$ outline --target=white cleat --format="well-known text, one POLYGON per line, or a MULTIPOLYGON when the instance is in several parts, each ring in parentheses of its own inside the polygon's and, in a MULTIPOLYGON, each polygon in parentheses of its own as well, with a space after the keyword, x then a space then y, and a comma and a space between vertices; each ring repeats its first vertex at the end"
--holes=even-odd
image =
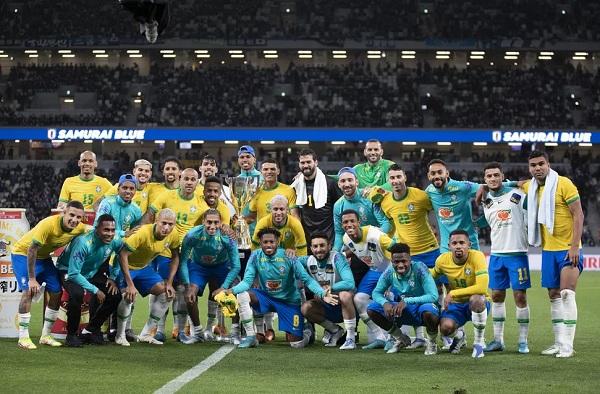
POLYGON ((342 350, 355 350, 356 348, 356 344, 354 339, 346 339, 346 340, 343 345, 338 349, 342 350))
POLYGON ((480 344, 475 344, 473 345, 472 358, 483 358, 485 354, 484 351, 484 346, 480 344))
POLYGON ((330 331, 324 330, 323 336, 321 340, 324 345, 327 346, 330 342, 332 334, 332 333, 328 332, 330 331))
POLYGON ((555 357, 558 358, 570 358, 574 356, 575 352, 573 348, 574 347, 566 346, 560 349, 560 350, 556 355, 555 357))
POLYGON ((338 342, 343 336, 345 334, 345 330, 340 327, 335 333, 331 334, 330 341, 324 346, 328 347, 336 347, 338 342))
POLYGON ((426 346, 426 340, 422 338, 415 338, 413 342, 408 346, 407 345, 407 349, 414 349, 421 348, 426 346))
POLYGON ((216 336, 214 334, 212 329, 206 328, 202 333, 203 340, 207 342, 210 341, 214 341, 216 340, 216 336))
POLYGON ((555 344, 553 344, 548 348, 542 351, 541 354, 544 355, 554 356, 560 352, 560 348, 559 345, 555 344))
POLYGON ((130 345, 130 344, 126 338, 125 334, 121 336, 117 336, 115 339, 115 343, 122 346, 129 347, 130 345))
POLYGON ((431 341, 427 340, 426 343, 424 354, 426 356, 436 355, 437 353, 437 344, 435 341, 431 341))
POLYGON ((147 343, 155 345, 163 345, 163 342, 159 341, 152 336, 150 335, 145 335, 143 336, 139 336, 138 338, 139 342, 147 343))

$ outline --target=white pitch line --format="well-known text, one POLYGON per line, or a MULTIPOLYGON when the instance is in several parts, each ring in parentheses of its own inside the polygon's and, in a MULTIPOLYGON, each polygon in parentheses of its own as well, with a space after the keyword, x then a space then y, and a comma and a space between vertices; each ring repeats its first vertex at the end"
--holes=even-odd
POLYGON ((235 346, 229 345, 224 345, 198 364, 164 385, 153 393, 156 394, 169 394, 177 392, 180 389, 186 384, 195 379, 220 361, 235 348, 235 346))

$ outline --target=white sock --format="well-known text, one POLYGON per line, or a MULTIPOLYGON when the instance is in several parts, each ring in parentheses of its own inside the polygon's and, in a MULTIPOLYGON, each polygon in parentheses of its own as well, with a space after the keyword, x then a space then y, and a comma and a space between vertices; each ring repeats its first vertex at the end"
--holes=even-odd
POLYGON ((424 326, 420 326, 415 328, 415 338, 418 339, 424 339, 425 337, 425 328, 424 326))
POLYGON ((401 332, 406 335, 409 336, 410 336, 411 330, 412 330, 412 326, 404 325, 403 324, 400 328, 401 332))
POLYGON ((122 299, 119 304, 117 310, 117 330, 116 337, 124 336, 126 328, 127 321, 131 315, 132 304, 122 299))
POLYGON ((373 341, 378 339, 385 340, 385 335, 383 330, 372 321, 368 315, 367 310, 368 305, 370 300, 370 296, 365 293, 357 293, 354 297, 354 302, 360 318, 364 323, 367 327, 368 331, 368 336, 369 342, 373 342, 373 341))
POLYGON ((54 324, 57 318, 59 312, 58 310, 54 310, 48 307, 47 307, 45 311, 44 318, 44 322, 41 335, 42 336, 50 335, 52 327, 54 324))
POLYGON ((134 303, 131 304, 131 309, 129 313, 129 317, 127 319, 125 323, 125 330, 130 330, 132 327, 132 316, 134 309, 134 303))
POLYGON ((262 314, 255 314, 254 317, 254 324, 255 322, 256 332, 259 334, 263 334, 263 336, 265 332, 264 319, 264 315, 262 314))
POLYGON ((274 315, 273 311, 268 313, 264 315, 265 328, 268 330, 273 330, 273 323, 274 315))
POLYGON ((474 330, 474 344, 484 345, 485 341, 485 329, 487 318, 487 309, 485 309, 481 312, 471 312, 471 319, 473 324, 474 330))
POLYGON ((218 306, 217 302, 209 300, 208 303, 207 321, 206 328, 211 330, 214 325, 215 325, 216 321, 218 306))
POLYGON ((188 319, 188 315, 187 306, 185 299, 185 287, 181 286, 178 286, 173 305, 174 319, 174 323, 178 333, 184 331, 188 319))
POLYGON ((519 343, 528 343, 528 336, 529 324, 530 314, 529 307, 527 306, 523 308, 516 307, 516 316, 519 327, 519 343))
POLYGON ((253 313, 252 309, 250 305, 250 297, 248 292, 243 292, 237 295, 238 306, 238 310, 240 318, 240 322, 243 326, 246 332, 246 336, 255 336, 256 334, 254 326, 253 313))
POLYGON ((20 313, 18 314, 19 322, 19 339, 24 338, 28 338, 29 336, 29 325, 31 317, 31 313, 20 313))
POLYGON ((451 341, 455 338, 462 339, 464 336, 464 330, 459 329, 462 327, 460 327, 453 332, 446 336, 451 339, 451 341))
MULTIPOLYGON (((157 332, 159 332, 164 333, 165 331, 166 320, 169 312, 169 308, 167 308, 164 315, 160 317, 159 321, 157 323, 157 332)), ((173 314, 175 320, 176 312, 173 308, 173 314)))
POLYGON ((563 340, 563 330, 564 326, 563 317, 563 302, 561 298, 550 299, 551 305, 551 316, 553 329, 555 340, 555 345, 560 346, 563 340))
POLYGON ((156 297, 156 301, 151 305, 151 311, 148 319, 140 335, 143 336, 149 335, 152 329, 156 327, 161 316, 163 316, 168 308, 169 303, 166 296, 166 293, 162 293, 156 297))
POLYGON ((505 302, 494 302, 492 308, 492 316, 493 324, 494 340, 501 343, 504 343, 504 326, 506 318, 506 313, 505 302))
POLYGON ((356 319, 344 319, 344 325, 346 329, 346 338, 354 340, 356 336, 356 319))
POLYGON ((430 331, 426 331, 426 335, 428 340, 432 343, 436 343, 437 339, 438 332, 436 331, 433 333, 428 332, 430 331))
POLYGON ((338 325, 334 323, 329 320, 326 319, 321 322, 322 323, 317 323, 320 325, 325 328, 325 329, 331 333, 334 333, 338 331, 339 327, 338 325))
POLYGON ((573 347, 578 313, 576 301, 576 294, 573 290, 565 289, 560 291, 563 307, 563 313, 564 333, 562 345, 564 351, 571 351, 573 347))

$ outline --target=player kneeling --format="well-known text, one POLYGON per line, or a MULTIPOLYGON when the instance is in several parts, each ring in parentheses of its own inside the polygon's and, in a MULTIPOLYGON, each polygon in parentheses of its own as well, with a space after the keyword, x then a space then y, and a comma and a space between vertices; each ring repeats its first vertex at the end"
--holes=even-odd
POLYGON ((273 228, 266 228, 259 231, 258 236, 260 241, 261 249, 254 251, 251 255, 246 268, 243 280, 231 289, 224 289, 226 293, 237 295, 238 309, 242 324, 248 336, 240 342, 239 348, 257 347, 258 343, 253 318, 253 310, 258 314, 277 312, 279 320, 279 330, 287 332, 287 339, 293 348, 302 348, 308 344, 311 334, 309 330, 304 331, 304 320, 300 309, 301 299, 300 294, 295 281, 300 280, 319 299, 325 299, 332 303, 336 303, 302 267, 295 258, 287 257, 284 250, 278 248, 281 233, 273 228), (256 278, 258 287, 252 288, 256 278))
POLYGON ((438 257, 434 267, 431 271, 434 278, 444 275, 448 278, 450 289, 444 300, 444 309, 441 314, 440 331, 442 335, 454 338, 450 347, 450 353, 458 354, 461 348, 467 344, 463 331, 457 330, 470 320, 473 322, 474 331, 473 358, 480 358, 484 356, 485 345, 484 341, 487 312, 489 305, 487 289, 489 281, 486 259, 483 253, 477 250, 470 249, 471 245, 467 231, 462 230, 455 230, 449 235, 449 251, 438 257))
POLYGON ((303 256, 298 259, 312 278, 316 280, 324 291, 333 299, 335 303, 331 304, 322 299, 312 299, 303 304, 301 310, 309 322, 318 324, 325 328, 324 342, 327 347, 335 347, 346 332, 346 341, 339 349, 344 350, 356 349, 355 339, 356 333, 356 313, 353 300, 355 283, 352 272, 344 255, 336 251, 331 251, 331 242, 325 233, 312 235, 310 245, 313 256, 303 256), (344 322, 345 330, 337 324, 344 322))
POLYGON ((399 242, 390 248, 392 266, 387 269, 378 280, 377 285, 372 294, 374 301, 369 304, 367 311, 370 318, 380 327, 386 330, 390 334, 392 342, 386 346, 388 353, 395 353, 411 344, 410 338, 401 331, 400 327, 404 325, 413 326, 425 326, 427 333, 425 355, 433 355, 437 353, 437 336, 439 317, 439 310, 436 304, 438 297, 437 286, 426 265, 418 261, 411 261, 410 250, 409 246, 399 242), (386 296, 388 289, 394 300, 389 300, 386 296))

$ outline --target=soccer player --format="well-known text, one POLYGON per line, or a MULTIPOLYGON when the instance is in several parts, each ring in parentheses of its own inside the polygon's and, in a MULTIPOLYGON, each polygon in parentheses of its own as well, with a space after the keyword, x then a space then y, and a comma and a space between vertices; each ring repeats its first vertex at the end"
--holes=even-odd
POLYGON ((174 296, 175 292, 172 285, 179 265, 179 257, 180 237, 174 229, 176 222, 176 216, 173 210, 166 208, 158 212, 155 223, 142 225, 139 230, 124 240, 124 245, 118 256, 121 271, 120 286, 124 297, 119 304, 117 311, 118 315, 117 333, 115 343, 124 346, 130 346, 125 336, 126 321, 131 313, 131 307, 138 292, 144 297, 149 294, 156 295, 156 301, 151 304, 150 315, 139 337, 139 341, 159 345, 164 343, 156 340, 150 333, 167 310, 169 302, 174 296), (154 258, 166 249, 170 251, 171 257, 170 272, 166 281, 157 273, 151 263, 154 258))
POLYGON ((313 299, 304 303, 301 308, 303 315, 311 322, 321 325, 325 330, 323 341, 327 347, 335 347, 340 339, 346 334, 346 340, 340 348, 342 350, 352 350, 356 348, 355 340, 356 332, 356 313, 353 300, 355 285, 352 273, 344 255, 336 251, 331 250, 332 246, 330 241, 325 233, 314 233, 311 240, 311 249, 312 255, 300 257, 299 261, 305 269, 337 303, 335 306, 320 299, 313 299), (344 322, 345 330, 337 324, 344 322))
POLYGON ((175 157, 170 156, 165 159, 162 170, 164 181, 161 183, 152 182, 148 184, 148 207, 164 192, 178 189, 181 172, 183 168, 183 165, 180 160, 175 157))
POLYGON ((485 337, 485 329, 487 317, 487 310, 489 306, 487 289, 489 281, 486 258, 482 252, 472 249, 468 232, 461 229, 450 232, 449 251, 439 256, 431 272, 434 278, 445 275, 449 282, 450 289, 443 301, 443 309, 440 321, 440 333, 453 339, 449 349, 451 353, 458 354, 466 344, 464 332, 457 329, 470 320, 473 324, 474 330, 473 358, 479 358, 484 357, 485 337))
POLYGON ((240 174, 237 176, 246 177, 258 177, 261 182, 262 180, 262 174, 255 168, 256 160, 255 151, 253 147, 248 145, 244 145, 239 148, 238 153, 238 164, 240 168, 240 174))
POLYGON ((427 330, 427 343, 424 355, 433 355, 437 353, 437 335, 439 319, 439 310, 437 306, 438 294, 436 285, 427 267, 424 263, 411 259, 410 248, 406 243, 396 243, 390 249, 392 266, 387 269, 379 279, 377 285, 372 294, 373 301, 369 305, 367 310, 370 318, 379 326, 390 334, 392 343, 386 353, 395 353, 411 344, 410 338, 400 330, 401 325, 420 326, 426 325, 427 330), (385 295, 389 290, 394 300, 389 300, 385 295))
POLYGON ((279 246, 284 248, 288 257, 306 256, 307 252, 307 244, 301 222, 294 216, 289 213, 289 204, 287 198, 282 195, 275 195, 268 204, 271 211, 269 215, 263 218, 258 221, 252 241, 253 250, 260 248, 260 241, 258 236, 258 232, 263 229, 268 228, 276 228, 281 234, 281 240, 279 246))
POLYGON ((121 295, 116 280, 119 270, 118 264, 114 264, 108 278, 101 268, 113 253, 118 253, 123 245, 122 239, 116 236, 116 225, 115 220, 109 213, 98 216, 94 230, 75 237, 60 256, 57 262, 57 266, 63 286, 69 295, 67 307, 67 334, 65 345, 72 347, 79 347, 84 343, 103 345, 104 341, 101 326, 111 313, 115 312, 121 299, 121 295), (84 290, 92 294, 96 301, 90 304, 90 319, 88 325, 82 332, 80 337, 77 336, 81 315, 81 306, 83 302, 84 290))
POLYGON ((296 204, 298 205, 302 224, 304 229, 306 239, 310 239, 310 235, 314 232, 325 232, 330 239, 334 239, 333 207, 335 203, 341 196, 341 192, 337 185, 335 180, 325 175, 318 167, 318 162, 316 153, 310 149, 303 149, 298 153, 299 161, 299 166, 301 173, 297 175, 295 180, 291 186, 296 190, 296 204))
POLYGON ((357 286, 354 302, 360 318, 369 329, 370 343, 362 349, 373 349, 385 347, 385 334, 368 316, 367 309, 373 292, 381 275, 390 265, 390 255, 389 248, 396 242, 375 226, 360 226, 359 215, 355 210, 347 210, 342 213, 342 226, 345 232, 343 239, 344 245, 369 268, 367 272, 357 286))
POLYGON ((530 245, 542 247, 542 286, 548 289, 551 306, 551 316, 555 339, 555 343, 541 353, 545 355, 555 355, 560 358, 568 358, 574 355, 573 345, 577 320, 577 309, 575 291, 579 276, 583 269, 583 257, 581 246, 584 216, 580 197, 577 189, 570 179, 559 175, 551 168, 547 154, 539 151, 532 151, 529 157, 529 169, 532 179, 523 185, 528 197, 528 240, 530 245))
POLYGON ((395 162, 381 158, 384 152, 380 140, 372 139, 366 142, 364 150, 364 156, 368 160, 364 163, 357 164, 354 168, 359 185, 363 188, 378 186, 382 186, 386 183, 389 167, 395 162))
MULTIPOLYGON (((146 212, 148 207, 149 189, 149 182, 152 176, 152 165, 148 160, 140 159, 134 163, 134 168, 132 173, 135 177, 137 181, 137 188, 132 200, 141 209, 142 215, 146 212)), ((105 197, 119 195, 118 191, 119 183, 116 183, 106 192, 105 197)), ((101 203, 97 200, 97 204, 101 203)))
POLYGON ((527 340, 530 314, 526 294, 527 289, 531 287, 529 271, 527 233, 526 193, 517 188, 506 187, 502 183, 504 177, 501 164, 493 161, 484 167, 484 181, 488 188, 489 192, 483 202, 484 215, 478 222, 479 227, 490 226, 491 230, 491 254, 488 268, 490 277, 489 285, 492 290, 492 313, 494 340, 487 344, 485 352, 504 350, 504 324, 506 317, 505 301, 507 288, 512 287, 516 310, 516 316, 519 327, 518 353, 529 353, 527 340))
MULTIPOLYGON (((381 195, 380 207, 384 214, 394 223, 396 241, 407 244, 410 249, 412 259, 422 262, 429 268, 433 268, 436 260, 440 254, 438 242, 429 224, 428 215, 433 209, 427 193, 417 188, 405 186, 407 178, 402 168, 394 163, 389 167, 388 180, 393 192, 381 195)), ((417 348, 425 346, 424 327, 417 327, 415 340, 408 348, 417 348)), ((439 293, 443 292, 442 283, 448 283, 443 277, 437 283, 439 293)), ((378 195, 378 191, 374 189, 371 193, 372 198, 378 195)))
POLYGON ((370 225, 377 227, 384 233, 390 233, 392 230, 392 225, 379 206, 375 205, 369 198, 363 196, 362 190, 358 188, 359 185, 356 172, 352 167, 344 167, 338 171, 338 186, 343 194, 334 204, 333 213, 335 235, 334 250, 342 251, 344 231, 341 222, 341 213, 349 209, 356 211, 359 215, 359 224, 363 226, 370 225))
POLYGON ((261 165, 261 172, 264 182, 250 202, 248 208, 248 215, 245 215, 247 222, 259 221, 270 214, 271 210, 269 203, 274 196, 279 195, 285 196, 288 200, 290 213, 299 218, 298 210, 296 206, 296 196, 293 188, 285 184, 278 182, 278 178, 280 171, 278 164, 274 159, 265 159, 261 165))
MULTIPOLYGON (((216 177, 219 169, 217 165, 216 159, 210 154, 206 154, 202 159, 201 166, 200 164, 199 171, 200 177, 198 186, 197 187, 197 193, 202 189, 202 195, 206 180, 210 177, 216 177)), ((229 201, 231 197, 231 193, 229 187, 221 184, 221 189, 220 199, 225 202, 230 212, 230 216, 235 216, 235 210, 229 201)))
POLYGON ((240 262, 236 240, 229 237, 221 232, 221 214, 216 210, 211 208, 204 213, 203 224, 192 228, 183 239, 179 277, 186 290, 185 295, 189 315, 193 325, 191 338, 181 341, 186 344, 190 344, 206 340, 214 340, 213 327, 216 322, 217 304, 213 297, 225 288, 230 288, 240 269, 240 262), (203 333, 198 311, 198 295, 202 296, 207 283, 210 291, 208 310, 208 317, 206 327, 203 333))
POLYGON ((228 233, 231 232, 229 224, 231 220, 230 210, 224 201, 218 197, 222 194, 222 181, 217 177, 211 176, 206 178, 203 190, 201 210, 201 215, 210 208, 217 210, 221 216, 221 225, 222 229, 229 229, 228 233))
POLYGON ((116 235, 121 238, 129 236, 141 222, 142 214, 140 207, 136 204, 132 202, 137 190, 138 184, 137 178, 131 174, 125 174, 120 176, 118 184, 118 195, 114 196, 108 196, 102 200, 97 210, 97 217, 94 224, 97 227, 100 215, 106 214, 111 215, 114 219, 116 223, 116 235))
MULTIPOLYGON (((152 223, 156 212, 168 208, 175 212, 176 218, 176 231, 180 243, 191 228, 201 223, 202 213, 207 210, 205 201, 194 192, 198 183, 198 172, 192 168, 187 168, 182 171, 178 189, 163 192, 158 198, 151 203, 143 219, 143 223, 152 223)), ((177 293, 173 307, 175 326, 171 335, 176 337, 183 330, 187 319, 187 307, 185 301, 185 290, 183 286, 177 286, 178 281, 175 277, 177 293)), ((156 258, 153 263, 157 271, 164 280, 168 279, 172 264, 171 256, 169 250, 165 248, 156 258)), ((157 328, 156 336, 159 341, 164 342, 165 320, 162 316, 157 328)), ((150 304, 160 302, 154 297, 150 297, 150 304)))
POLYGON ((30 314, 32 298, 40 293, 40 283, 45 282, 49 298, 48 304, 44 314, 44 321, 39 344, 55 347, 62 345, 51 337, 51 329, 57 317, 62 290, 59 275, 50 255, 55 250, 66 245, 75 237, 85 232, 88 227, 82 223, 84 215, 84 205, 79 201, 69 201, 61 214, 45 218, 23 236, 14 246, 11 256, 12 266, 19 290, 22 293, 18 313, 19 335, 18 346, 26 350, 37 349, 29 336, 29 330, 30 314))
POLYGON ((253 318, 253 309, 258 313, 277 312, 279 320, 279 330, 286 332, 288 341, 293 348, 302 348, 306 346, 310 338, 310 332, 304 330, 304 322, 300 306, 301 300, 299 291, 296 285, 296 281, 301 280, 306 287, 314 293, 315 297, 323 299, 330 303, 336 303, 302 267, 296 260, 288 258, 282 249, 278 249, 280 234, 278 230, 272 229, 262 229, 258 235, 261 243, 261 249, 253 252, 248 263, 243 280, 237 286, 224 290, 237 296, 240 318, 247 335, 238 347, 243 348, 256 347, 258 343, 255 333, 253 318), (257 286, 253 287, 256 279, 257 286))
POLYGON ((66 178, 61 188, 57 209, 64 209, 68 201, 80 201, 83 205, 85 210, 93 210, 95 202, 103 196, 112 186, 110 182, 105 178, 95 175, 95 170, 98 164, 95 153, 90 151, 85 151, 80 154, 78 165, 80 168, 80 174, 76 176, 66 178))

